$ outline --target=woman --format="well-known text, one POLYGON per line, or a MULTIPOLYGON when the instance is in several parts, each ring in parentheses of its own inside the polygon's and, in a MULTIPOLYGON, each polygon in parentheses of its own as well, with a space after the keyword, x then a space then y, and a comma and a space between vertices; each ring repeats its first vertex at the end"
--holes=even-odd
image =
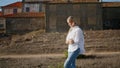
POLYGON ((76 68, 75 63, 75 61, 77 57, 79 54, 83 54, 85 50, 84 49, 84 36, 82 30, 78 27, 80 26, 77 26, 72 16, 70 16, 67 18, 67 22, 70 27, 69 31, 66 38, 66 44, 68 44, 68 56, 64 64, 64 68, 76 68))

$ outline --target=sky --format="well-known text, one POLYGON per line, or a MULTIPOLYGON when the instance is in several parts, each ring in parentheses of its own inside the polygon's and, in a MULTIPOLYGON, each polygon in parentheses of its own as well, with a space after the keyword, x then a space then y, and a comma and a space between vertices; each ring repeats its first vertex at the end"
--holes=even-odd
POLYGON ((4 6, 9 4, 19 1, 23 1, 21 0, 0 0, 0 6, 4 6))
MULTIPOLYGON (((23 1, 21 0, 0 0, 0 6, 4 6, 18 1, 23 1)), ((120 2, 120 0, 102 0, 100 1, 107 2, 120 2)), ((0 10, 1 12, 1 8, 0 10)))
MULTIPOLYGON (((21 0, 0 0, 0 7, 3 6, 13 3, 19 1, 23 1, 21 0)), ((1 12, 1 7, 0 10, 1 12)))
MULTIPOLYGON (((0 0, 0 6, 4 6, 18 1, 23 1, 21 0, 0 0)), ((120 0, 102 0, 100 1, 109 2, 120 2, 120 0)))

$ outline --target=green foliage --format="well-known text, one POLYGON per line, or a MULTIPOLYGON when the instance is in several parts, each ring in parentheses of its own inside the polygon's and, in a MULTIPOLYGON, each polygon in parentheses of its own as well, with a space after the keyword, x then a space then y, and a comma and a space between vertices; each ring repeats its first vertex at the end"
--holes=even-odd
POLYGON ((68 51, 66 51, 64 53, 66 59, 68 56, 68 51))

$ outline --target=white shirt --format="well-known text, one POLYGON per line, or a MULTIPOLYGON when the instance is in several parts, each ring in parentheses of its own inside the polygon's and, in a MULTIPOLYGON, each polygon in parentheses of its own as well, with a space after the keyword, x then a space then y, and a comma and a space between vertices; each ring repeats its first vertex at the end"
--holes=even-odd
POLYGON ((74 44, 69 44, 68 48, 68 52, 73 52, 79 48, 80 48, 80 54, 83 54, 85 52, 84 45, 84 38, 83 31, 77 26, 75 26, 71 28, 70 29, 66 38, 66 41, 72 39, 74 42, 74 44))

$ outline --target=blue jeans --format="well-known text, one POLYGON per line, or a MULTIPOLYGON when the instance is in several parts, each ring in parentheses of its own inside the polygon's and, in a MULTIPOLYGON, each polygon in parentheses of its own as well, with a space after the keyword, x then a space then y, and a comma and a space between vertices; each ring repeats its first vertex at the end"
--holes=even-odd
POLYGON ((78 55, 79 55, 80 50, 79 47, 76 51, 72 52, 68 52, 68 56, 64 64, 64 68, 76 68, 75 63, 75 61, 78 55))

